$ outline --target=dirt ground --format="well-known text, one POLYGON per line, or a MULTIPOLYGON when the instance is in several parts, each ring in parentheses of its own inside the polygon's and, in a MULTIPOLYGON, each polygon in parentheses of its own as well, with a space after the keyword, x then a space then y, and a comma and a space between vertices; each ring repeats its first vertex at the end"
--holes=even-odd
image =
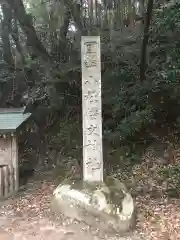
POLYGON ((72 219, 68 219, 63 216, 55 217, 50 210, 50 203, 53 191, 57 184, 52 179, 52 174, 48 174, 46 177, 42 176, 32 180, 27 184, 26 189, 22 189, 16 196, 0 203, 0 240, 81 240, 98 240, 102 239, 115 240, 180 240, 180 198, 169 199, 161 197, 157 198, 153 198, 147 195, 136 197, 135 201, 137 206, 137 223, 136 230, 125 237, 115 235, 111 236, 105 236, 97 229, 95 229, 81 222, 73 221, 72 219))
POLYGON ((124 237, 116 236, 104 236, 100 233, 98 229, 92 229, 91 226, 88 226, 83 223, 74 221, 61 216, 58 218, 52 215, 50 208, 50 202, 53 190, 55 189, 55 183, 52 181, 47 179, 46 181, 38 179, 30 181, 26 187, 26 190, 19 192, 16 196, 9 199, 1 203, 0 214, 0 240, 67 240, 98 240, 102 239, 117 240, 141 240, 140 235, 136 233, 133 233, 128 236, 124 237))

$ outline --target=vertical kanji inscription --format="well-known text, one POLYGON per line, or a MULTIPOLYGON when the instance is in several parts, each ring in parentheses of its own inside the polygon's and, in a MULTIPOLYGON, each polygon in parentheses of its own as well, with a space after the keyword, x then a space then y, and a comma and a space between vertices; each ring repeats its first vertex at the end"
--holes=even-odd
POLYGON ((93 182, 103 182, 103 165, 102 142, 102 119, 101 86, 101 70, 100 47, 100 37, 86 36, 88 37, 82 37, 81 43, 82 75, 82 90, 83 124, 83 175, 84 181, 93 182))

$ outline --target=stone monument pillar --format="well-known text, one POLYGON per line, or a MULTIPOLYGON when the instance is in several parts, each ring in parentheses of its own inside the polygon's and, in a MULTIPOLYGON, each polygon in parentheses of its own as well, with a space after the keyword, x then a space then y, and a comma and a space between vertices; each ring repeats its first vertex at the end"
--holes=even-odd
POLYGON ((124 185, 118 180, 111 176, 108 176, 103 179, 103 165, 102 142, 102 123, 101 90, 101 71, 100 48, 100 37, 84 36, 86 37, 82 37, 81 45, 82 59, 82 87, 83 129, 83 179, 64 179, 55 190, 53 193, 52 206, 52 210, 56 213, 64 214, 69 217, 85 222, 90 225, 100 229, 104 234, 112 232, 123 233, 129 231, 134 224, 134 201, 124 185))
POLYGON ((103 168, 102 133, 102 114, 101 91, 101 68, 100 45, 100 36, 88 36, 82 37, 81 44, 81 48, 82 80, 82 107, 83 117, 82 115, 83 123, 83 180, 86 182, 103 182, 103 168))

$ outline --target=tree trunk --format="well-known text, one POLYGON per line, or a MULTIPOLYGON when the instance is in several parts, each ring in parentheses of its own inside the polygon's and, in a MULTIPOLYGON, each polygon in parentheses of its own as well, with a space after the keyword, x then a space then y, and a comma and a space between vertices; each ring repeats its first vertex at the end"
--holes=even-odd
POLYGON ((11 26, 11 35, 14 42, 16 46, 16 48, 20 56, 22 65, 25 64, 25 59, 23 53, 23 52, 19 39, 19 34, 17 20, 15 19, 13 19, 14 21, 11 26))
POLYGON ((44 46, 41 42, 37 36, 35 29, 34 29, 30 15, 27 14, 25 10, 24 4, 23 4, 22 0, 7 0, 8 3, 11 8, 14 12, 14 14, 16 18, 19 22, 21 27, 25 34, 27 38, 27 44, 33 48, 33 52, 35 55, 39 54, 39 56, 41 56, 44 61, 50 60, 50 57, 44 46))
POLYGON ((149 37, 149 29, 152 16, 153 4, 154 1, 152 0, 148 0, 148 3, 146 15, 144 29, 144 35, 142 45, 141 52, 140 69, 140 80, 141 82, 145 80, 145 76, 147 64, 147 59, 146 61, 147 55, 147 49, 149 37))
POLYGON ((82 36, 83 34, 86 35, 87 31, 87 29, 85 27, 84 22, 82 22, 81 15, 82 17, 81 10, 81 5, 77 3, 75 3, 71 0, 66 0, 67 2, 66 1, 66 6, 68 7, 70 11, 74 21, 77 27, 81 34, 82 36))
POLYGON ((11 27, 12 13, 12 12, 9 6, 4 4, 2 6, 3 17, 2 24, 2 35, 3 53, 3 58, 5 62, 9 65, 14 67, 14 63, 12 54, 11 49, 10 41, 9 36, 11 27))
POLYGON ((71 13, 68 7, 69 6, 66 6, 64 21, 64 23, 62 27, 60 29, 60 33, 58 45, 57 47, 58 51, 58 61, 67 61, 69 56, 67 56, 67 43, 66 38, 69 26, 69 25, 71 18, 71 13))

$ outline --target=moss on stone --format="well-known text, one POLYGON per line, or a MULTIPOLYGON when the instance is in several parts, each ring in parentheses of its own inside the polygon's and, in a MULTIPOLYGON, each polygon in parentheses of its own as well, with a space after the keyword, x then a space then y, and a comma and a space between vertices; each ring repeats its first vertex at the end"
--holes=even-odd
POLYGON ((75 216, 76 219, 82 219, 87 222, 91 221, 92 217, 95 219, 99 219, 99 223, 102 223, 104 220, 105 226, 111 227, 115 229, 129 229, 134 212, 134 205, 133 200, 129 194, 124 184, 117 179, 111 176, 107 176, 109 177, 105 177, 104 182, 100 183, 93 183, 83 182, 83 180, 79 180, 65 179, 57 188, 54 194, 54 198, 58 201, 59 206, 61 207, 61 211, 64 211, 64 214, 69 214, 75 216), (69 204, 71 204, 72 209, 69 209, 69 204))
MULTIPOLYGON (((127 192, 125 185, 118 180, 111 176, 109 176, 104 179, 104 182, 100 183, 91 183, 85 182, 82 180, 64 179, 62 183, 60 184, 66 185, 70 185, 71 187, 71 189, 79 190, 85 193, 89 193, 92 197, 94 193, 100 191, 98 192, 102 193, 102 196, 105 196, 108 206, 106 207, 108 208, 106 212, 111 212, 111 214, 116 214, 118 208, 120 212, 122 209, 122 200, 124 199, 125 195, 127 192), (111 207, 111 211, 109 210, 111 207)), ((101 194, 99 194, 99 198, 101 198, 101 194)))

